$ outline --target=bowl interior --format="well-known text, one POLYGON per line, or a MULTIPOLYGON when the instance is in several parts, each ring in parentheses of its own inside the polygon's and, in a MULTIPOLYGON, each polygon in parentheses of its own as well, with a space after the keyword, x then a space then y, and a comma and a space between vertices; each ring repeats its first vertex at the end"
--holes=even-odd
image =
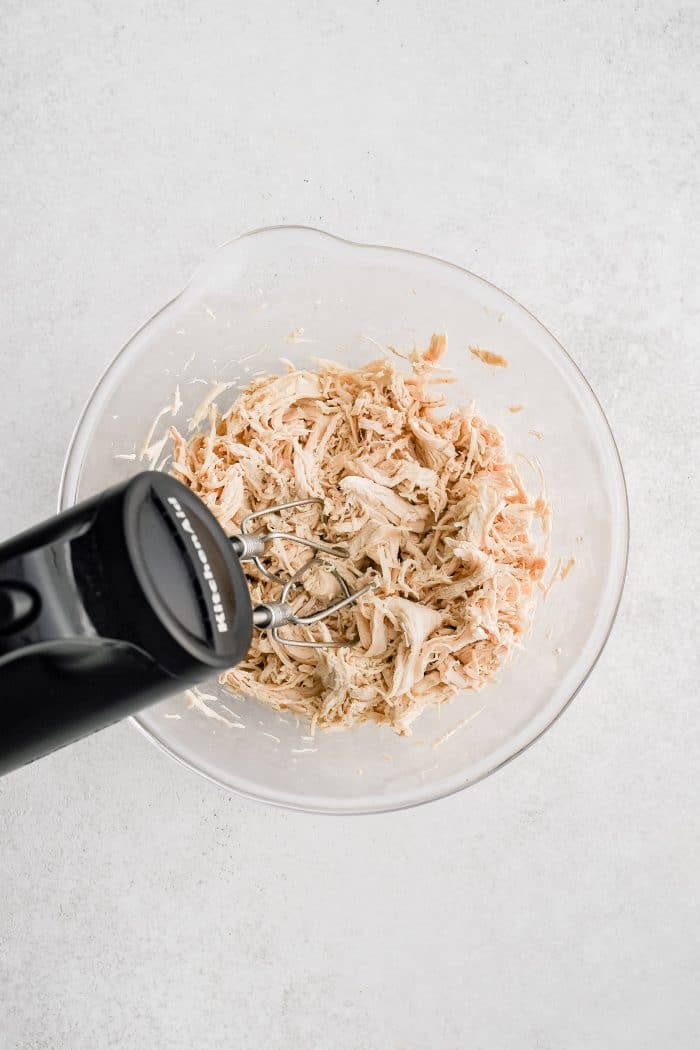
MULTIPOLYGON (((183 408, 159 418, 150 444, 162 437, 173 421, 182 428, 215 382, 231 384, 216 399, 223 407, 254 374, 280 372, 280 356, 303 368, 319 357, 356 365, 379 355, 378 345, 426 346, 432 332, 448 332, 446 364, 455 369, 459 382, 448 389, 452 404, 475 401, 482 415, 505 431, 511 451, 541 465, 553 511, 550 571, 575 559, 569 572, 541 602, 525 647, 495 683, 478 692, 465 693, 418 719, 411 737, 400 738, 387 728, 368 725, 347 733, 317 733, 311 741, 306 725, 225 691, 214 681, 201 688, 215 716, 189 709, 180 695, 139 714, 138 725, 175 757, 228 788, 268 801, 312 810, 344 812, 391 809, 440 797, 479 779, 522 750, 558 716, 584 680, 605 642, 619 601, 627 552, 627 512, 624 482, 617 452, 603 413, 583 377, 553 337, 530 314, 497 288, 457 267, 416 253, 349 243, 314 230, 286 227, 259 231, 229 243, 199 269, 186 289, 139 331, 110 366, 88 404, 69 451, 60 497, 63 508, 144 468, 138 456, 149 427, 179 389, 183 408), (485 365, 468 352, 474 344, 507 357, 507 369, 485 365)), ((535 488, 539 482, 524 464, 525 477, 535 488)))

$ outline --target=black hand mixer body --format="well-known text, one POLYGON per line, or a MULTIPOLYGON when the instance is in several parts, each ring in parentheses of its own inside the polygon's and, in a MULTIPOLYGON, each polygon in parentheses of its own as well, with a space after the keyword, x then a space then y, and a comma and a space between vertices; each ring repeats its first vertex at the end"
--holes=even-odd
POLYGON ((254 625, 249 590, 234 546, 200 499, 172 477, 152 472, 138 475, 0 546, 0 774, 120 719, 149 704, 238 663, 248 650, 254 625))

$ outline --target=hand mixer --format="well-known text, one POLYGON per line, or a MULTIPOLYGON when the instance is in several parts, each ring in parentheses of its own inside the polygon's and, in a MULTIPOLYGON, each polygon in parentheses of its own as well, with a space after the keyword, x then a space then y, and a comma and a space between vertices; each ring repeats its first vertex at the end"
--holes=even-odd
POLYGON ((310 627, 358 600, 373 584, 352 593, 334 562, 322 563, 338 582, 341 596, 326 607, 305 615, 294 611, 294 593, 320 556, 334 560, 348 557, 344 547, 279 531, 252 531, 257 520, 265 516, 321 500, 300 500, 252 513, 242 522, 240 534, 228 538, 210 511, 185 485, 167 475, 147 471, 0 545, 0 774, 113 723, 150 704, 240 663, 249 648, 253 629, 268 630, 279 644, 314 647, 349 643, 288 638, 279 632, 287 625, 310 627), (292 541, 312 551, 309 560, 286 580, 266 567, 262 559, 266 547, 276 540, 292 541), (262 575, 281 586, 279 601, 253 606, 242 564, 251 561, 262 575))

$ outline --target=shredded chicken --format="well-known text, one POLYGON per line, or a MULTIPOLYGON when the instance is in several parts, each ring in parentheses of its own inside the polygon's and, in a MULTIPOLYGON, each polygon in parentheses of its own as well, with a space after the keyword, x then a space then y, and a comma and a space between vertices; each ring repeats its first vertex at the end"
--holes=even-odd
MULTIPOLYGON (((502 434, 469 408, 448 412, 439 385, 448 381, 438 363, 446 347, 446 336, 434 336, 426 352, 410 354, 410 373, 399 371, 391 359, 376 360, 354 370, 324 361, 316 372, 290 370, 286 375, 255 378, 222 415, 210 402, 207 429, 186 439, 173 427, 172 471, 199 495, 229 534, 239 530, 242 517, 251 511, 305 497, 321 497, 324 503, 287 511, 266 520, 266 526, 347 546, 351 556, 334 564, 353 591, 374 579, 377 585, 354 606, 336 615, 332 636, 329 625, 284 628, 289 638, 325 640, 341 635, 348 647, 320 649, 281 647, 267 633, 257 633, 245 661, 221 677, 228 689, 308 719, 313 727, 340 729, 368 721, 387 724, 403 735, 426 706, 447 701, 458 691, 480 688, 491 679, 521 641, 531 622, 537 585, 545 570, 549 511, 544 498, 531 499, 507 453, 502 434)), ((339 593, 336 579, 320 568, 306 577, 307 593, 295 600, 306 609, 325 604, 339 593)), ((269 567, 286 576, 309 556, 284 541, 274 541, 269 567)), ((279 587, 264 578, 250 578, 253 603, 279 599, 279 587)))
POLYGON ((508 367, 509 363, 507 359, 501 355, 477 346, 473 346, 469 348, 472 355, 483 362, 483 363, 499 367, 508 367))

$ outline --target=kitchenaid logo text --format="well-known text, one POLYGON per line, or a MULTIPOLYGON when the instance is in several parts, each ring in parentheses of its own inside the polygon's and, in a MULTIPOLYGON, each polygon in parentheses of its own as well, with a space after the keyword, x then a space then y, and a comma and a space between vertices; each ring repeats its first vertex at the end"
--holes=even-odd
POLYGON ((228 629, 226 618, 217 583, 208 561, 206 554, 198 537, 176 497, 168 497, 167 501, 173 509, 176 517, 180 522, 182 529, 189 537, 202 565, 202 575, 207 582, 211 593, 213 612, 218 633, 226 633, 228 629))

